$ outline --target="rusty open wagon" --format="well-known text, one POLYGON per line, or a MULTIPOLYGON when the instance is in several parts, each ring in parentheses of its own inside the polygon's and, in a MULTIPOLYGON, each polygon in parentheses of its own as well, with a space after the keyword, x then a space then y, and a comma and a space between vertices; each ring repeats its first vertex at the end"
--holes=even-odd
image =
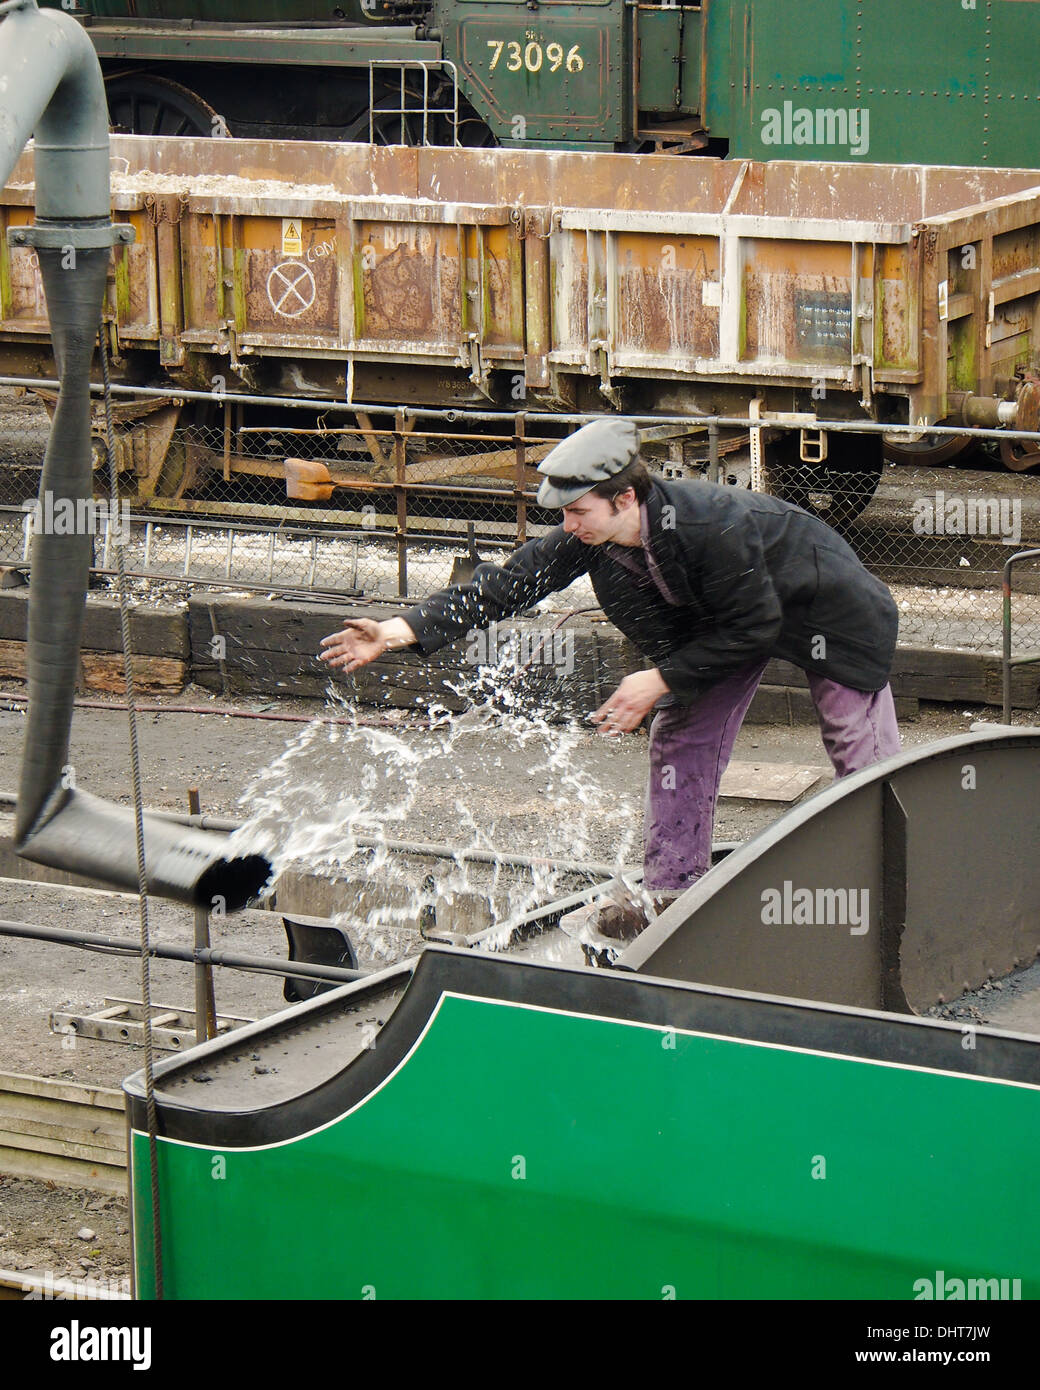
MULTIPOLYGON (((847 489, 856 508, 870 499, 886 447, 946 457, 959 443, 927 436, 934 424, 1036 427, 1040 414, 1036 340, 1040 268, 1040 171, 909 166, 727 162, 575 153, 119 137, 112 140, 113 214, 134 227, 136 242, 116 250, 106 310, 117 381, 166 387, 166 394, 117 407, 118 457, 133 495, 186 497, 208 475, 286 479, 291 495, 327 498, 334 489, 389 488, 407 478, 506 480, 519 492, 531 482, 545 428, 522 424, 527 413, 615 411, 680 420, 662 431, 674 459, 703 454, 702 414, 758 417, 765 483, 800 500, 829 483, 847 489), (345 401, 357 412, 311 425, 296 412, 295 446, 272 457, 256 446, 269 418, 256 416, 258 397, 345 401), (407 411, 425 406, 456 410, 463 434, 489 435, 466 412, 515 412, 514 449, 475 439, 457 449, 427 438, 407 411), (920 440, 885 443, 881 434, 821 432, 821 420, 917 426, 920 440), (208 443, 177 446, 178 427, 193 420, 209 426, 208 443), (342 432, 335 458, 314 454, 308 444, 334 426, 342 432)), ((15 240, 0 249, 0 370, 11 376, 51 376, 44 301, 33 249, 18 244, 18 230, 34 220, 31 150, 3 192, 0 218, 15 240)), ((1036 464, 1035 446, 1008 441, 1001 452, 1012 469, 1036 464)))

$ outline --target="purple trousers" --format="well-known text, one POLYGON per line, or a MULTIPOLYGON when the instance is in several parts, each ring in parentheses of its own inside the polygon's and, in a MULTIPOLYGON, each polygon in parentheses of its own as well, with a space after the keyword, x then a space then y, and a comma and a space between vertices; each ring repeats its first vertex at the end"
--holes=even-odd
MULTIPOLYGON (((679 892, 687 887, 710 868, 714 815, 721 776, 730 758, 737 735, 767 665, 764 661, 748 665, 715 685, 688 706, 675 702, 659 705, 650 731, 650 768, 644 824, 644 886, 652 892, 679 892)), ((807 672, 812 697, 825 746, 839 778, 901 751, 891 687, 887 685, 877 693, 861 692, 807 672)))

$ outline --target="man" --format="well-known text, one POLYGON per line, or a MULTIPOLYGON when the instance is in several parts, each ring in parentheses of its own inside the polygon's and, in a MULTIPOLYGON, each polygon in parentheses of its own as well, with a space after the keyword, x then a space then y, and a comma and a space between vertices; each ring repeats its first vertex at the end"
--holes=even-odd
MULTIPOLYGON (((346 621, 343 631, 323 640, 323 660, 350 673, 393 647, 417 646, 425 655, 510 614, 524 610, 587 572, 603 611, 648 659, 648 668, 627 676, 593 718, 607 736, 634 730, 656 708, 650 734, 650 770, 644 826, 644 887, 658 911, 710 868, 713 821, 719 785, 739 729, 770 657, 781 657, 805 670, 826 749, 839 777, 899 751, 900 743, 889 679, 899 615, 887 587, 865 570, 848 544, 822 520, 770 495, 700 482, 678 483, 652 478, 639 460, 637 430, 628 420, 602 417, 564 440, 542 462, 538 505, 563 508, 563 525, 518 549, 502 566, 480 565, 470 583, 435 593, 399 619, 346 621)), ((645 905, 631 900, 600 907, 591 927, 610 941, 629 940, 648 924, 645 905)))

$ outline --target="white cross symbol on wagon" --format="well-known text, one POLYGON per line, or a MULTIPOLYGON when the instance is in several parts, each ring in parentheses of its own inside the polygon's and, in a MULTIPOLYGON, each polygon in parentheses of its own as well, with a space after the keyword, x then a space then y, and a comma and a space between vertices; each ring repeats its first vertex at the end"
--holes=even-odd
POLYGON ((269 300, 276 313, 286 317, 297 317, 313 305, 316 295, 316 284, 313 274, 307 266, 299 262, 289 261, 276 266, 271 271, 267 280, 267 291, 269 300))

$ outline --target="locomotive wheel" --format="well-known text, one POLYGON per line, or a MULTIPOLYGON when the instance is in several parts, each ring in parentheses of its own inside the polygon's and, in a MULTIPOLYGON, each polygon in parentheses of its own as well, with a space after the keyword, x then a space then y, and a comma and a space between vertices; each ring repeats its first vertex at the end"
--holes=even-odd
POLYGON ((874 496, 883 470, 884 454, 880 435, 836 433, 829 436, 828 458, 822 463, 801 462, 799 433, 791 431, 765 445, 765 478, 767 490, 775 496, 791 502, 839 530, 850 523, 864 511, 874 496))
MULTIPOLYGON (((403 102, 397 92, 378 98, 372 111, 371 124, 372 143, 383 146, 403 145, 415 147, 423 145, 423 121, 421 111, 410 109, 402 116, 399 109, 403 102), (402 139, 402 118, 404 126, 402 139)), ((459 110, 458 136, 461 147, 480 148, 494 146, 498 143, 487 126, 466 103, 460 101, 459 110)), ((432 115, 427 121, 428 144, 449 147, 453 142, 451 122, 442 115, 432 115)), ((341 137, 344 141, 368 143, 370 131, 369 111, 365 110, 348 125, 341 137)), ((430 93, 431 106, 436 107, 447 103, 439 90, 430 93)), ((409 91, 405 101, 418 103, 420 99, 416 93, 409 91)))
MULTIPOLYGON (((423 143, 423 123, 421 113, 409 110, 403 114, 397 109, 404 103, 395 95, 378 99, 370 116, 367 110, 361 113, 346 129, 341 138, 348 142, 368 143, 371 133, 371 142, 376 145, 387 146, 401 145, 418 146, 423 143)), ((434 123, 431 119, 427 124, 431 132, 434 123)), ((412 94, 408 93, 405 100, 410 100, 412 94)))
POLYGON ((497 147, 499 143, 491 130, 467 102, 460 101, 459 110, 458 135, 460 146, 467 148, 488 148, 497 147))
POLYGON ((111 127, 115 133, 169 136, 211 136, 221 119, 208 103, 188 89, 166 78, 143 74, 112 79, 106 86, 111 127))

